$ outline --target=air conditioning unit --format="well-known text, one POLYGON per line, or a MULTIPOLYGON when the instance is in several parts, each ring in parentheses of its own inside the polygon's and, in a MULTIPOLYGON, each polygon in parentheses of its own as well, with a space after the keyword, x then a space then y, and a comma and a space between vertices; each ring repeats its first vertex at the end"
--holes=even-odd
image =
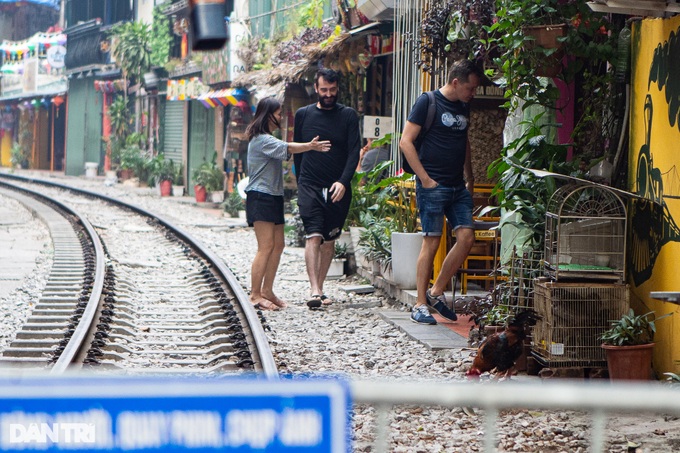
POLYGON ((357 9, 369 19, 373 21, 393 21, 396 5, 396 0, 357 0, 357 9))

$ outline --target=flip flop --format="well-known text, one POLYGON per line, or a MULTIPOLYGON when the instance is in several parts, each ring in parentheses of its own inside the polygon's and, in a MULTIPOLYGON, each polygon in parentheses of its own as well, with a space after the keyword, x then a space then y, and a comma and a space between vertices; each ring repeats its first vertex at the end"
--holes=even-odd
POLYGON ((316 309, 321 307, 322 305, 322 296, 320 295, 313 295, 310 297, 312 298, 307 301, 307 306, 311 309, 316 309))

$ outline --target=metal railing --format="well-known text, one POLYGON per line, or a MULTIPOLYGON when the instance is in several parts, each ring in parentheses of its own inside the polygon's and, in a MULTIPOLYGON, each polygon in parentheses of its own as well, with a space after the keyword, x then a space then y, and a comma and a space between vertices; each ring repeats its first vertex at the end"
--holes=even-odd
POLYGON ((350 384, 354 403, 373 405, 376 411, 376 423, 375 452, 387 452, 389 443, 389 411, 396 405, 433 406, 450 408, 469 407, 483 409, 485 418, 483 443, 485 452, 495 452, 498 411, 508 409, 574 410, 590 413, 592 418, 590 451, 596 453, 605 452, 605 428, 608 415, 624 413, 655 413, 680 415, 680 387, 656 382, 630 382, 622 383, 570 381, 531 383, 497 382, 481 384, 461 383, 411 383, 355 381, 350 384))

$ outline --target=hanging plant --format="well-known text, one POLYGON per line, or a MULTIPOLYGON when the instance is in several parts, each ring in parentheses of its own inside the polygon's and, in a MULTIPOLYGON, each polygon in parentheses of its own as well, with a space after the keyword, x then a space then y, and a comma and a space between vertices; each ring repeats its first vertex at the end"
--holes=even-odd
POLYGON ((417 48, 421 55, 416 61, 423 71, 433 73, 440 62, 458 60, 464 58, 474 59, 481 62, 485 65, 491 61, 487 47, 487 28, 492 24, 495 13, 495 4, 493 0, 449 0, 439 3, 433 4, 423 18, 421 30, 421 38, 417 48))

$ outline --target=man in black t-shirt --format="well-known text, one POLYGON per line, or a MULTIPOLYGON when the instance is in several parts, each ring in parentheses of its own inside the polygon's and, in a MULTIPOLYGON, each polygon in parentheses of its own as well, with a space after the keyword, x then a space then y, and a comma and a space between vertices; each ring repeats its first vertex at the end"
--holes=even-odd
POLYGON ((351 181, 358 163, 361 144, 359 129, 359 117, 355 110, 337 103, 339 78, 335 71, 328 69, 321 69, 316 73, 315 89, 319 98, 317 103, 299 109, 295 115, 294 142, 307 142, 317 136, 322 140, 329 140, 332 148, 326 153, 311 152, 294 155, 295 169, 298 185, 298 205, 306 236, 305 259, 311 290, 311 297, 308 302, 309 308, 315 308, 332 302, 323 294, 323 285, 334 254, 334 241, 340 234, 349 210, 351 199, 351 181))
POLYGON ((456 313, 448 308, 444 295, 444 288, 465 260, 475 240, 472 216, 472 193, 474 185, 468 137, 469 121, 469 103, 473 98, 477 88, 485 78, 482 71, 471 61, 463 60, 453 64, 450 69, 447 84, 435 91, 436 111, 432 125, 422 139, 420 149, 416 150, 414 143, 426 121, 429 102, 427 95, 423 94, 418 98, 409 115, 400 140, 400 148, 416 175, 416 195, 424 241, 416 265, 417 301, 410 315, 413 322, 425 324, 436 324, 436 320, 431 315, 428 307, 450 321, 457 320, 456 313), (446 256, 439 274, 432 288, 428 289, 434 258, 439 247, 445 216, 456 233, 456 243, 446 256))

